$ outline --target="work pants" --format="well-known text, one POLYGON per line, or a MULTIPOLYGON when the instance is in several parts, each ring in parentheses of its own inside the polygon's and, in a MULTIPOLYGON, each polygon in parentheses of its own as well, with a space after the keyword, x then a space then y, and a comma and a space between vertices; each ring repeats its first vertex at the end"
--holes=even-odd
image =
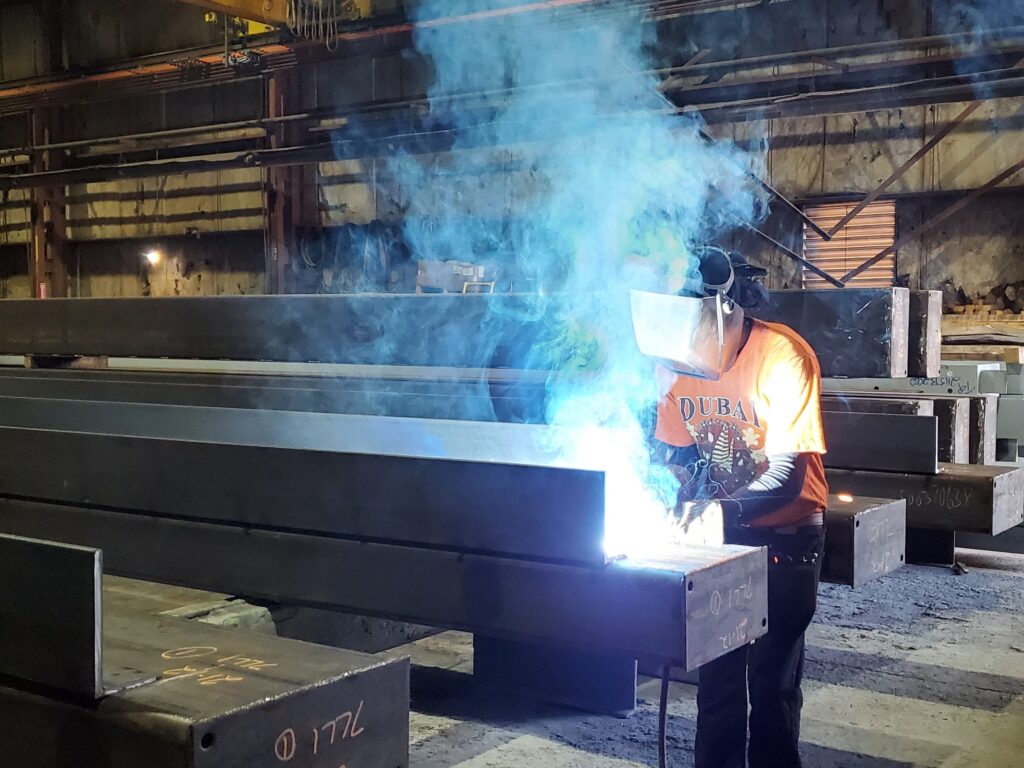
POLYGON ((805 653, 805 632, 815 612, 824 540, 823 527, 810 526, 789 534, 749 528, 727 532, 727 543, 769 547, 768 588, 768 635, 699 668, 697 737, 695 751, 695 768, 744 768, 746 755, 751 768, 801 768, 798 746, 802 700, 801 685, 805 653), (748 751, 748 688, 750 702, 748 751))

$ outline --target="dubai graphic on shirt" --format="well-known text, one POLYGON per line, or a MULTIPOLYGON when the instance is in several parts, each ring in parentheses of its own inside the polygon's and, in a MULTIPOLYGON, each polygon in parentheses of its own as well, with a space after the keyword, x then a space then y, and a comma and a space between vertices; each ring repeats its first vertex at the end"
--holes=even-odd
POLYGON ((816 356, 804 340, 788 327, 754 320, 749 337, 732 368, 717 381, 677 375, 661 367, 658 373, 665 394, 659 402, 656 438, 667 444, 680 447, 695 445, 707 464, 713 497, 725 498, 747 485, 767 469, 769 455, 788 453, 812 454, 801 493, 792 503, 755 521, 757 527, 782 527, 802 524, 827 505, 828 488, 820 455, 826 453, 820 414, 820 370, 816 356))

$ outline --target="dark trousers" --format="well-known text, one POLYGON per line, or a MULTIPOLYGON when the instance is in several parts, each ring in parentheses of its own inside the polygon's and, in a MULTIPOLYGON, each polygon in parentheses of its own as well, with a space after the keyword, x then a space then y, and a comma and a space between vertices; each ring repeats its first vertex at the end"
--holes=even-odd
POLYGON ((815 611, 824 540, 823 528, 812 527, 790 535, 747 528, 727 534, 727 543, 769 547, 768 592, 768 634, 751 645, 736 650, 700 668, 699 673, 697 730, 694 768, 744 768, 747 756, 750 768, 800 768, 801 762, 798 748, 802 699, 801 685, 805 653, 804 637, 815 611), (750 705, 748 749, 748 689, 750 705))

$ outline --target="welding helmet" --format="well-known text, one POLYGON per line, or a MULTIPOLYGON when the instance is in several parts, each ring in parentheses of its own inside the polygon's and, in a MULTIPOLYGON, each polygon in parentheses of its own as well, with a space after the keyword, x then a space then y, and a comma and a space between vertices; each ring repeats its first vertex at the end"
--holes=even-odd
POLYGON ((678 374, 717 381, 735 362, 742 344, 744 332, 744 310, 731 296, 736 280, 736 273, 731 255, 717 248, 706 248, 698 253, 699 271, 693 271, 676 295, 635 290, 631 291, 631 304, 634 333, 640 350, 644 355, 654 358, 678 374))

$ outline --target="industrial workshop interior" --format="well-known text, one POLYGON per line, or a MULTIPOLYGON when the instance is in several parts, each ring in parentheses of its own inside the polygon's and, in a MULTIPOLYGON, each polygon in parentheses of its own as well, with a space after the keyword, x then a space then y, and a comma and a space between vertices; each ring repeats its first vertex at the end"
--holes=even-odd
POLYGON ((0 768, 1024 768, 1024 0, 0 0, 0 768))

